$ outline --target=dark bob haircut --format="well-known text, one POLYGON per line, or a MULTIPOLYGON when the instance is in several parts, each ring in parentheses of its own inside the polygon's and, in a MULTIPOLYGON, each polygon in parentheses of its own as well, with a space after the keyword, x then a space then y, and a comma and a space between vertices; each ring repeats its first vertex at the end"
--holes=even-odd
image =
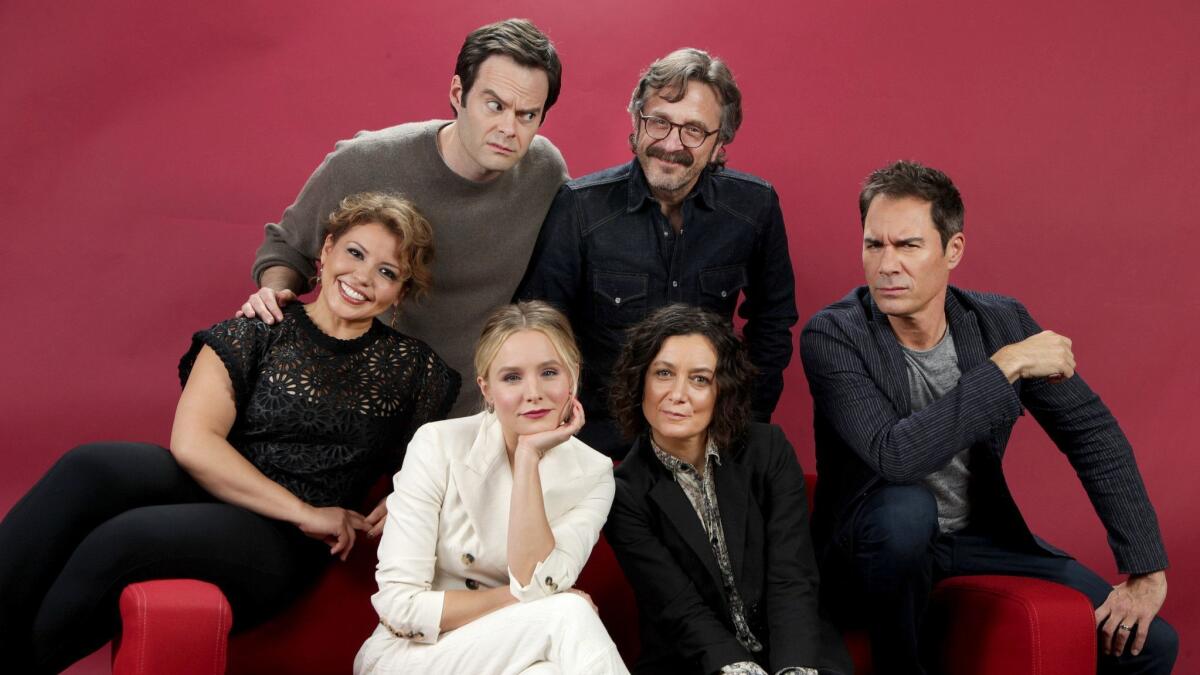
POLYGON ((648 432, 649 426, 642 412, 642 406, 646 373, 667 339, 674 336, 699 335, 707 339, 717 354, 715 378, 717 395, 712 420, 708 429, 709 437, 720 449, 728 449, 743 436, 750 422, 750 394, 755 368, 750 362, 743 344, 734 333, 731 325, 715 313, 699 308, 681 304, 673 304, 657 310, 629 329, 626 342, 616 362, 610 389, 610 409, 627 440, 632 440, 648 432))

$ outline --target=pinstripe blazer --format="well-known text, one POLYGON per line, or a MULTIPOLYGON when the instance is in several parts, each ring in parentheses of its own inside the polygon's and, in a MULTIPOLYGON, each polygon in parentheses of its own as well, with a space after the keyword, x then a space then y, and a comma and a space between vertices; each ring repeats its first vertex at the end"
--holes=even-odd
POLYGON ((945 465, 960 450, 970 447, 972 520, 1018 547, 1037 546, 1058 554, 1030 533, 1005 483, 1001 462, 1014 423, 1027 409, 1069 459, 1105 528, 1120 572, 1141 573, 1165 569, 1168 564, 1157 521, 1128 442, 1109 410, 1078 374, 1058 384, 1039 379, 1010 382, 988 357, 1002 347, 1042 331, 1024 307, 1012 298, 949 287, 947 292, 945 308, 962 375, 956 387, 916 414, 911 410, 905 360, 885 314, 876 307, 866 287, 860 287, 812 317, 801 334, 801 355, 813 399, 818 482, 813 521, 814 541, 821 552, 832 543, 849 548, 848 526, 865 497, 883 485, 913 483, 945 465))

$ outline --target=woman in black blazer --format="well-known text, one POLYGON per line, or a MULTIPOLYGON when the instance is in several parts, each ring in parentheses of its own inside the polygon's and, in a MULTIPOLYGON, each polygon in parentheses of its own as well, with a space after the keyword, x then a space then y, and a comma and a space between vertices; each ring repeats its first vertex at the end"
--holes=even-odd
POLYGON ((634 673, 676 674, 805 675, 850 672, 852 667, 837 632, 817 614, 817 571, 810 538, 803 473, 784 434, 777 426, 751 422, 749 401, 753 368, 731 327, 714 313, 680 304, 659 309, 630 330, 611 383, 612 410, 634 446, 615 472, 617 494, 604 531, 634 589, 639 607, 642 648, 634 673))

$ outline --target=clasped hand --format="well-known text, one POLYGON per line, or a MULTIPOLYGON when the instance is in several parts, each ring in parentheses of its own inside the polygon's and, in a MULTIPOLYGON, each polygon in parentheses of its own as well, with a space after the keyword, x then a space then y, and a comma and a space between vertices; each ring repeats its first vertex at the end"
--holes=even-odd
POLYGON ((296 524, 303 533, 312 538, 321 540, 330 546, 330 554, 338 556, 344 562, 356 540, 356 531, 366 531, 370 528, 365 517, 354 511, 334 506, 329 507, 308 507, 301 518, 296 524))

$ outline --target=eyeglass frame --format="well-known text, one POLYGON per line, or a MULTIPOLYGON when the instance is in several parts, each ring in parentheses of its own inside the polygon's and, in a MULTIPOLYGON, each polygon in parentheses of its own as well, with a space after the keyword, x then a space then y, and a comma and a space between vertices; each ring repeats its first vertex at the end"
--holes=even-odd
POLYGON ((678 138, 682 146, 691 149, 702 147, 709 137, 720 132, 720 128, 710 131, 705 131, 703 137, 697 145, 690 145, 683 139, 682 132, 685 127, 693 127, 702 131, 704 127, 700 127, 693 123, 675 123, 663 117, 656 115, 649 115, 639 112, 640 122, 645 129, 648 136, 652 139, 658 141, 667 139, 675 129, 678 129, 678 138), (663 136, 656 138, 649 130, 648 121, 653 119, 660 120, 668 125, 668 131, 663 136))

